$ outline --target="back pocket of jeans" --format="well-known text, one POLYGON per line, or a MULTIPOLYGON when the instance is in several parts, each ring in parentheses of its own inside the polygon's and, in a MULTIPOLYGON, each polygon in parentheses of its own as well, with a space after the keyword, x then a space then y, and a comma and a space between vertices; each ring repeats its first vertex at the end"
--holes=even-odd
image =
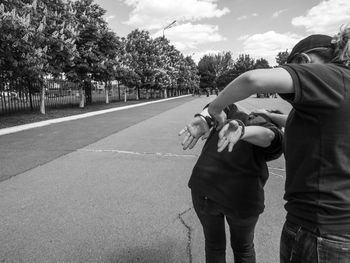
POLYGON ((335 240, 330 236, 331 237, 327 237, 317 238, 318 248, 319 262, 322 263, 349 263, 350 261, 350 239, 348 238, 349 239, 343 241, 339 240, 335 240))

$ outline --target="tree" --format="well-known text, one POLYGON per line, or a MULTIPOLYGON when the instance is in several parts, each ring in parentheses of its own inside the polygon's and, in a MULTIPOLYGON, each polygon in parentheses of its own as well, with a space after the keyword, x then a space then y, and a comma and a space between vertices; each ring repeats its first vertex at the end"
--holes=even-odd
POLYGON ((263 58, 258 59, 256 60, 253 68, 255 69, 266 68, 270 68, 270 66, 267 60, 263 58))
POLYGON ((245 54, 240 54, 238 58, 236 60, 234 64, 234 68, 236 72, 236 73, 241 74, 247 71, 254 69, 255 61, 254 59, 249 56, 251 55, 245 54))
POLYGON ((194 93, 194 91, 199 89, 199 77, 198 70, 197 66, 192 58, 193 57, 188 56, 184 58, 184 67, 183 71, 180 71, 180 76, 183 76, 184 88, 192 90, 193 95, 194 93))
MULTIPOLYGON (((65 53, 64 60, 69 60, 72 56, 72 50, 74 50, 74 39, 66 37, 62 29, 58 32, 56 31, 57 13, 57 9, 63 5, 63 1, 56 1, 56 4, 46 5, 44 1, 40 0, 35 0, 31 1, 18 1, 6 2, 6 5, 0 3, 0 31, 5 34, 0 35, 0 70, 13 79, 23 79, 27 85, 27 91, 22 87, 16 87, 25 93, 29 92, 30 106, 32 107, 32 98, 31 94, 35 91, 33 83, 38 82, 42 83, 41 98, 41 112, 45 114, 45 89, 43 83, 43 76, 53 71, 51 65, 62 65, 59 63, 54 63, 52 59, 56 50, 53 44, 59 45, 59 52, 65 53)), ((74 37, 73 33, 70 37, 74 37)))
POLYGON ((125 42, 125 50, 127 53, 127 66, 135 72, 138 76, 138 78, 135 78, 136 82, 131 84, 136 88, 137 99, 139 99, 140 93, 140 87, 149 87, 152 81, 156 66, 157 58, 156 53, 157 55, 156 46, 153 42, 148 32, 143 30, 141 31, 137 29, 127 35, 125 42))
POLYGON ((224 72, 219 76, 217 77, 216 84, 218 89, 221 90, 225 87, 233 80, 239 76, 239 72, 238 74, 235 69, 231 69, 224 72))
POLYGON ((106 32, 107 24, 103 17, 106 11, 96 4, 93 3, 93 0, 80 0, 73 3, 74 10, 77 10, 75 15, 78 21, 77 26, 77 32, 78 32, 76 44, 77 54, 72 61, 73 63, 65 68, 66 75, 71 80, 80 84, 80 106, 82 109, 85 105, 85 98, 87 103, 91 103, 92 101, 91 93, 92 89, 92 84, 91 82, 93 74, 97 64, 102 63, 103 59, 99 55, 100 49, 98 44, 101 44, 102 32, 106 32))
POLYGON ((289 54, 288 50, 282 52, 279 52, 277 55, 275 59, 277 64, 280 65, 286 64, 287 63, 287 59, 289 55, 289 54))
POLYGON ((215 57, 212 55, 204 55, 206 56, 202 57, 198 64, 198 70, 200 77, 200 89, 205 90, 205 89, 215 87, 216 76, 215 65, 215 57))
POLYGON ((111 88, 110 82, 117 78, 117 70, 120 66, 119 59, 121 55, 122 45, 119 39, 115 34, 115 33, 105 28, 101 33, 101 35, 98 41, 98 49, 96 53, 101 63, 94 64, 93 69, 93 79, 104 82, 106 99, 106 103, 109 104, 109 92, 111 88))
POLYGON ((218 77, 233 68, 234 63, 233 61, 231 52, 221 52, 223 53, 219 53, 214 56, 214 69, 217 77, 218 77))
POLYGON ((212 88, 216 88, 216 87, 220 88, 224 86, 227 82, 231 71, 234 65, 231 52, 221 52, 223 53, 213 54, 207 55, 202 58, 198 65, 199 71, 201 78, 201 85, 200 83, 202 89, 212 88))

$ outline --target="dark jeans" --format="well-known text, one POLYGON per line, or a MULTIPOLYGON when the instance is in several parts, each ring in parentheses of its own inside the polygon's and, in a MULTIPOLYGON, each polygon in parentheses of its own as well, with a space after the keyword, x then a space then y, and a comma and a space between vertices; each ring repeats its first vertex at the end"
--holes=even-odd
POLYGON ((319 234, 311 232, 299 226, 287 221, 284 225, 281 236, 280 251, 280 262, 285 263, 350 263, 350 234, 319 234))
POLYGON ((203 227, 205 239, 205 249, 206 263, 226 263, 225 252, 226 248, 225 217, 229 226, 231 246, 233 250, 235 263, 255 263, 256 259, 253 239, 254 241, 254 230, 259 216, 257 216, 246 218, 241 218, 219 204, 203 196, 199 196, 192 192, 192 199, 195 211, 203 227))

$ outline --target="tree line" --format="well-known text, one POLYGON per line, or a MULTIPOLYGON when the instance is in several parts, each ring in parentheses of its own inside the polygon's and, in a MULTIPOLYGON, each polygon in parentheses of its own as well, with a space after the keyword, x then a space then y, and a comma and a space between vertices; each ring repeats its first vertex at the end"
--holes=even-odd
MULTIPOLYGON (((213 89, 217 88, 220 90, 241 74, 247 71, 255 69, 264 68, 271 68, 268 61, 264 58, 254 59, 250 55, 246 54, 240 54, 237 59, 234 59, 231 52, 224 52, 216 54, 209 54, 202 57, 198 64, 198 72, 200 76, 200 89, 213 89)), ((287 50, 278 53, 275 58, 277 65, 285 64, 289 53, 287 50)))
POLYGON ((129 87, 134 87, 138 96, 141 89, 151 89, 163 92, 165 98, 169 90, 173 91, 186 90, 193 92, 199 89, 222 87, 245 70, 261 67, 268 67, 267 61, 263 59, 254 60, 248 55, 240 55, 236 61, 233 60, 230 52, 214 55, 207 55, 203 57, 197 66, 191 56, 185 56, 171 44, 164 36, 153 39, 148 31, 137 29, 131 32, 125 37, 119 37, 108 27, 108 23, 104 18, 106 11, 91 0, 54 0, 50 1, 38 0, 3 0, 0 5, 0 61, 0 82, 6 83, 10 80, 20 80, 24 84, 15 88, 30 94, 36 92, 41 92, 41 111, 45 113, 45 77, 50 76, 55 79, 64 78, 79 85, 80 107, 83 107, 87 97, 85 93, 91 91, 91 81, 103 82, 107 91, 111 86, 111 82, 115 80, 129 87), (32 85, 39 82, 43 85, 32 85))

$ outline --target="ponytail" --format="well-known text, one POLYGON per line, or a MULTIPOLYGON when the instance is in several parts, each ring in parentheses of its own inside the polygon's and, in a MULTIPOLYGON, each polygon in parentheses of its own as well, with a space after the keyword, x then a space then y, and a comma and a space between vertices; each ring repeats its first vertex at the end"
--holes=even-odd
POLYGON ((350 28, 349 24, 346 26, 342 26, 338 34, 334 36, 331 42, 334 49, 334 54, 335 56, 333 60, 335 62, 339 62, 346 65, 346 66, 350 66, 350 28))

